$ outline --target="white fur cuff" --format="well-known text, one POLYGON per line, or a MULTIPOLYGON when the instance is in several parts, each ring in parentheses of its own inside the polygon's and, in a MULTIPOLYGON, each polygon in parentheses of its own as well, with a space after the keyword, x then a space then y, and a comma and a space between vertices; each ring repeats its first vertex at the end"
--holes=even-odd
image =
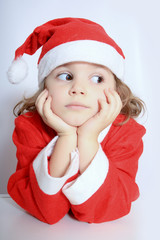
POLYGON ((62 189, 62 190, 65 195, 69 200, 71 204, 76 205, 82 204, 83 203, 89 199, 101 186, 104 182, 108 172, 109 164, 108 160, 106 156, 101 147, 99 145, 99 149, 95 157, 87 169, 75 180, 71 182, 66 184, 62 189))
POLYGON ((55 178, 49 175, 48 170, 48 156, 50 156, 53 150, 53 149, 58 137, 55 137, 38 155, 34 161, 33 163, 33 167, 40 189, 45 193, 49 195, 53 195, 57 193, 63 186, 68 179, 73 176, 78 172, 79 168, 79 155, 77 149, 71 153, 71 162, 69 167, 66 173, 63 177, 59 178, 55 178))

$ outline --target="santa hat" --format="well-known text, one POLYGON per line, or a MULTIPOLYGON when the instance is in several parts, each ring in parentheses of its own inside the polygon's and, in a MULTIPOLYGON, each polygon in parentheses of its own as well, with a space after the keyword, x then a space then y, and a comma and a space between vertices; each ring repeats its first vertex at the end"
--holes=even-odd
POLYGON ((36 28, 30 36, 26 40, 23 45, 18 48, 15 53, 15 58, 10 67, 8 71, 8 78, 11 83, 19 83, 26 77, 27 73, 27 65, 21 56, 25 53, 31 55, 32 55, 42 46, 41 53, 38 62, 38 78, 39 84, 50 74, 52 70, 61 65, 67 63, 75 61, 81 61, 98 64, 105 66, 111 70, 119 79, 123 80, 124 70, 124 61, 125 57, 121 49, 115 42, 112 38, 110 38, 103 28, 103 27, 96 23, 86 19, 78 18, 61 18, 52 20, 36 28))

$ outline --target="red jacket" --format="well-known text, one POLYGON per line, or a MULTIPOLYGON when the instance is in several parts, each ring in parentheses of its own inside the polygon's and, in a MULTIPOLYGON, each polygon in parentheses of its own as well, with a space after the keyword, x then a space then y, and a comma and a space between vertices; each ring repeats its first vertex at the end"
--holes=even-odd
POLYGON ((129 213, 132 201, 136 200, 139 195, 139 190, 135 180, 138 167, 138 160, 143 150, 142 138, 145 133, 145 128, 132 119, 122 126, 118 126, 117 123, 124 120, 124 115, 119 115, 111 126, 104 130, 99 139, 99 148, 98 152, 87 169, 79 176, 79 161, 78 148, 71 153, 71 162, 69 168, 66 173, 62 178, 54 178, 49 175, 48 166, 48 161, 57 138, 56 133, 43 122, 37 112, 22 115, 15 119, 15 129, 13 135, 13 140, 17 148, 17 158, 18 160, 16 172, 10 178, 8 184, 8 192, 13 199, 23 208, 31 214, 42 221, 51 224, 58 222, 63 217, 71 210, 76 219, 91 223, 98 223, 117 219, 129 213))

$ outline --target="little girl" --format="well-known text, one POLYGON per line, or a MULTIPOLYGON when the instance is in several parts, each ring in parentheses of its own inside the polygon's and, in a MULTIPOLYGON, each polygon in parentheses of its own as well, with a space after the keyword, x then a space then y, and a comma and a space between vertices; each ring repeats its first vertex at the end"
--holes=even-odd
POLYGON ((140 194, 135 179, 138 167, 138 160, 143 150, 142 138, 145 133, 145 128, 136 122, 133 118, 138 116, 143 109, 143 102, 132 94, 129 88, 123 83, 124 63, 125 58, 121 49, 107 34, 101 26, 94 22, 79 18, 63 18, 50 21, 36 28, 20 48, 16 49, 15 58, 8 72, 8 78, 13 83, 17 83, 25 79, 27 68, 21 56, 25 53, 32 55, 43 45, 38 64, 38 71, 39 91, 31 98, 22 100, 13 110, 18 116, 15 120, 15 129, 13 135, 13 140, 17 148, 17 157, 18 161, 16 171, 10 178, 8 184, 8 193, 19 205, 41 221, 51 224, 58 222, 71 210, 75 218, 81 221, 92 223, 98 223, 117 219, 129 213, 132 201, 136 200, 140 194))

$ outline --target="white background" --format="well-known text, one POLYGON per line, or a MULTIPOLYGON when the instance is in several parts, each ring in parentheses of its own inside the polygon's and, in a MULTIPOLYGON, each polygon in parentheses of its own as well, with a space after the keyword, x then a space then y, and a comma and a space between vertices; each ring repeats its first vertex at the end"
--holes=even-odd
POLYGON ((0 193, 6 193, 7 182, 10 175, 15 171, 16 163, 16 151, 11 139, 14 126, 14 117, 12 113, 12 109, 25 93, 27 96, 32 95, 37 88, 37 62, 40 51, 32 56, 25 55, 24 58, 27 62, 29 67, 29 74, 26 80, 22 83, 18 85, 12 85, 7 81, 6 72, 14 57, 14 51, 20 46, 33 30, 35 27, 55 18, 64 17, 78 17, 87 18, 101 24, 106 30, 109 35, 120 45, 124 52, 126 57, 126 65, 125 82, 129 85, 133 92, 145 101, 147 108, 147 112, 145 116, 138 121, 144 124, 147 130, 147 134, 144 138, 144 152, 140 160, 137 181, 140 188, 141 196, 135 204, 138 210, 141 227, 144 228, 142 239, 148 239, 150 232, 155 240, 154 235, 158 233, 158 223, 160 212, 160 176, 159 172, 160 164, 159 150, 160 146, 160 139, 159 141, 160 129, 159 125, 160 117, 160 109, 159 105, 160 91, 160 14, 159 15, 160 5, 158 0, 136 0, 132 1, 124 0, 78 0, 80 1, 72 0, 44 0, 0 0, 0 87, 1 91, 0 96, 0 188, 0 193))

